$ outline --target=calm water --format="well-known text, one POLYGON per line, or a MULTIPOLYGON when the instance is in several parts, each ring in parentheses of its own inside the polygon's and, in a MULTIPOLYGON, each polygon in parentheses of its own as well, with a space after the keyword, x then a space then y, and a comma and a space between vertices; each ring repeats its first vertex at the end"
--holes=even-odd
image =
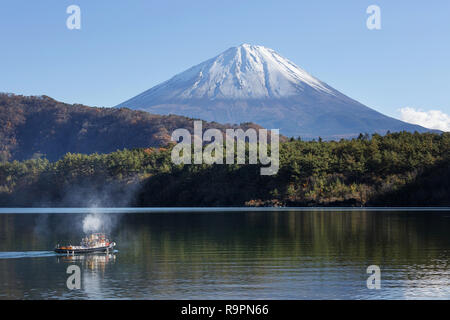
POLYGON ((0 299, 123 299, 384 299, 450 299, 450 210, 445 211, 337 211, 332 209, 311 211, 288 210, 284 211, 201 210, 197 212, 178 210, 151 211, 120 209, 110 210, 76 209, 0 210, 0 299), (83 219, 93 212, 102 219, 103 227, 117 243, 117 252, 108 255, 58 256, 51 251, 55 244, 65 242, 78 243, 83 235, 83 219), (66 268, 73 264, 80 266, 82 273, 82 290, 68 290, 66 268), (369 265, 378 265, 381 269, 381 290, 368 290, 366 284, 368 276, 366 269, 369 265))

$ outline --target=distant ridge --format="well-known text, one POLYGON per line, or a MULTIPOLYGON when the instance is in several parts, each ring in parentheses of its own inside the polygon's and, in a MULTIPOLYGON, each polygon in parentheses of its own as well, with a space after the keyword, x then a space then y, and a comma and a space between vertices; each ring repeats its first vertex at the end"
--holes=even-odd
MULTIPOLYGON (((192 132, 193 124, 193 119, 176 115, 164 116, 126 109, 102 108, 89 107, 77 104, 73 105, 63 103, 46 96, 35 96, 29 97, 10 94, 0 94, 0 161, 23 160, 35 157, 45 157, 50 160, 57 160, 68 152, 88 154, 97 153, 108 153, 123 149, 143 148, 164 146, 170 141, 171 133, 178 128, 186 128, 192 132)), ((216 128, 223 131, 228 128, 257 129, 262 127, 249 123, 238 125, 226 125, 204 122, 203 129, 216 128)))

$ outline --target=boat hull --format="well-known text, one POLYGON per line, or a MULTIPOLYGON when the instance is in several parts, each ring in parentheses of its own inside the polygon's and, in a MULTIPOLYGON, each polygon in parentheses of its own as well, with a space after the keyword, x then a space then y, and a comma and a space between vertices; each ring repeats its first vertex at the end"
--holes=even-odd
POLYGON ((66 254, 80 254, 93 253, 104 252, 108 252, 112 251, 115 245, 116 244, 111 244, 108 246, 103 247, 83 248, 76 248, 72 249, 62 248, 56 248, 53 250, 57 253, 66 254))

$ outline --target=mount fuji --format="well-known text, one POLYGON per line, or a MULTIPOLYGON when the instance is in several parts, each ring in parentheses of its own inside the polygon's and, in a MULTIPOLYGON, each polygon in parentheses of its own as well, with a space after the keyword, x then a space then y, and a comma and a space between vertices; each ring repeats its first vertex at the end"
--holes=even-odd
POLYGON ((269 129, 280 129, 280 133, 286 136, 298 136, 308 139, 320 137, 327 139, 351 138, 363 133, 377 133, 384 134, 388 131, 413 131, 424 132, 429 130, 420 126, 409 124, 382 114, 346 96, 308 73, 273 50, 265 47, 243 44, 237 47, 233 47, 213 58, 193 67, 117 106, 141 110, 163 115, 175 114, 223 123, 234 123, 253 122, 269 129))

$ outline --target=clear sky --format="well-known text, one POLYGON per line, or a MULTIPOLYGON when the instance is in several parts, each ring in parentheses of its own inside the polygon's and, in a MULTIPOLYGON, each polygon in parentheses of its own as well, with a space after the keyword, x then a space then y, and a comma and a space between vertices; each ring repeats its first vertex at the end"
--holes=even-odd
POLYGON ((162 1, 140 0, 118 1, 106 0, 2 0, 0 4, 0 91, 29 95, 44 94, 68 103, 81 103, 92 106, 114 106, 192 66, 212 57, 233 46, 246 43, 270 47, 318 78, 351 97, 381 112, 399 118, 401 108, 441 111, 450 115, 450 0, 421 1, 391 0, 314 0, 306 1, 196 0, 162 1), (77 4, 81 9, 81 30, 69 30, 66 26, 67 6, 77 4), (381 30, 367 30, 367 7, 374 4, 381 8, 381 30))

